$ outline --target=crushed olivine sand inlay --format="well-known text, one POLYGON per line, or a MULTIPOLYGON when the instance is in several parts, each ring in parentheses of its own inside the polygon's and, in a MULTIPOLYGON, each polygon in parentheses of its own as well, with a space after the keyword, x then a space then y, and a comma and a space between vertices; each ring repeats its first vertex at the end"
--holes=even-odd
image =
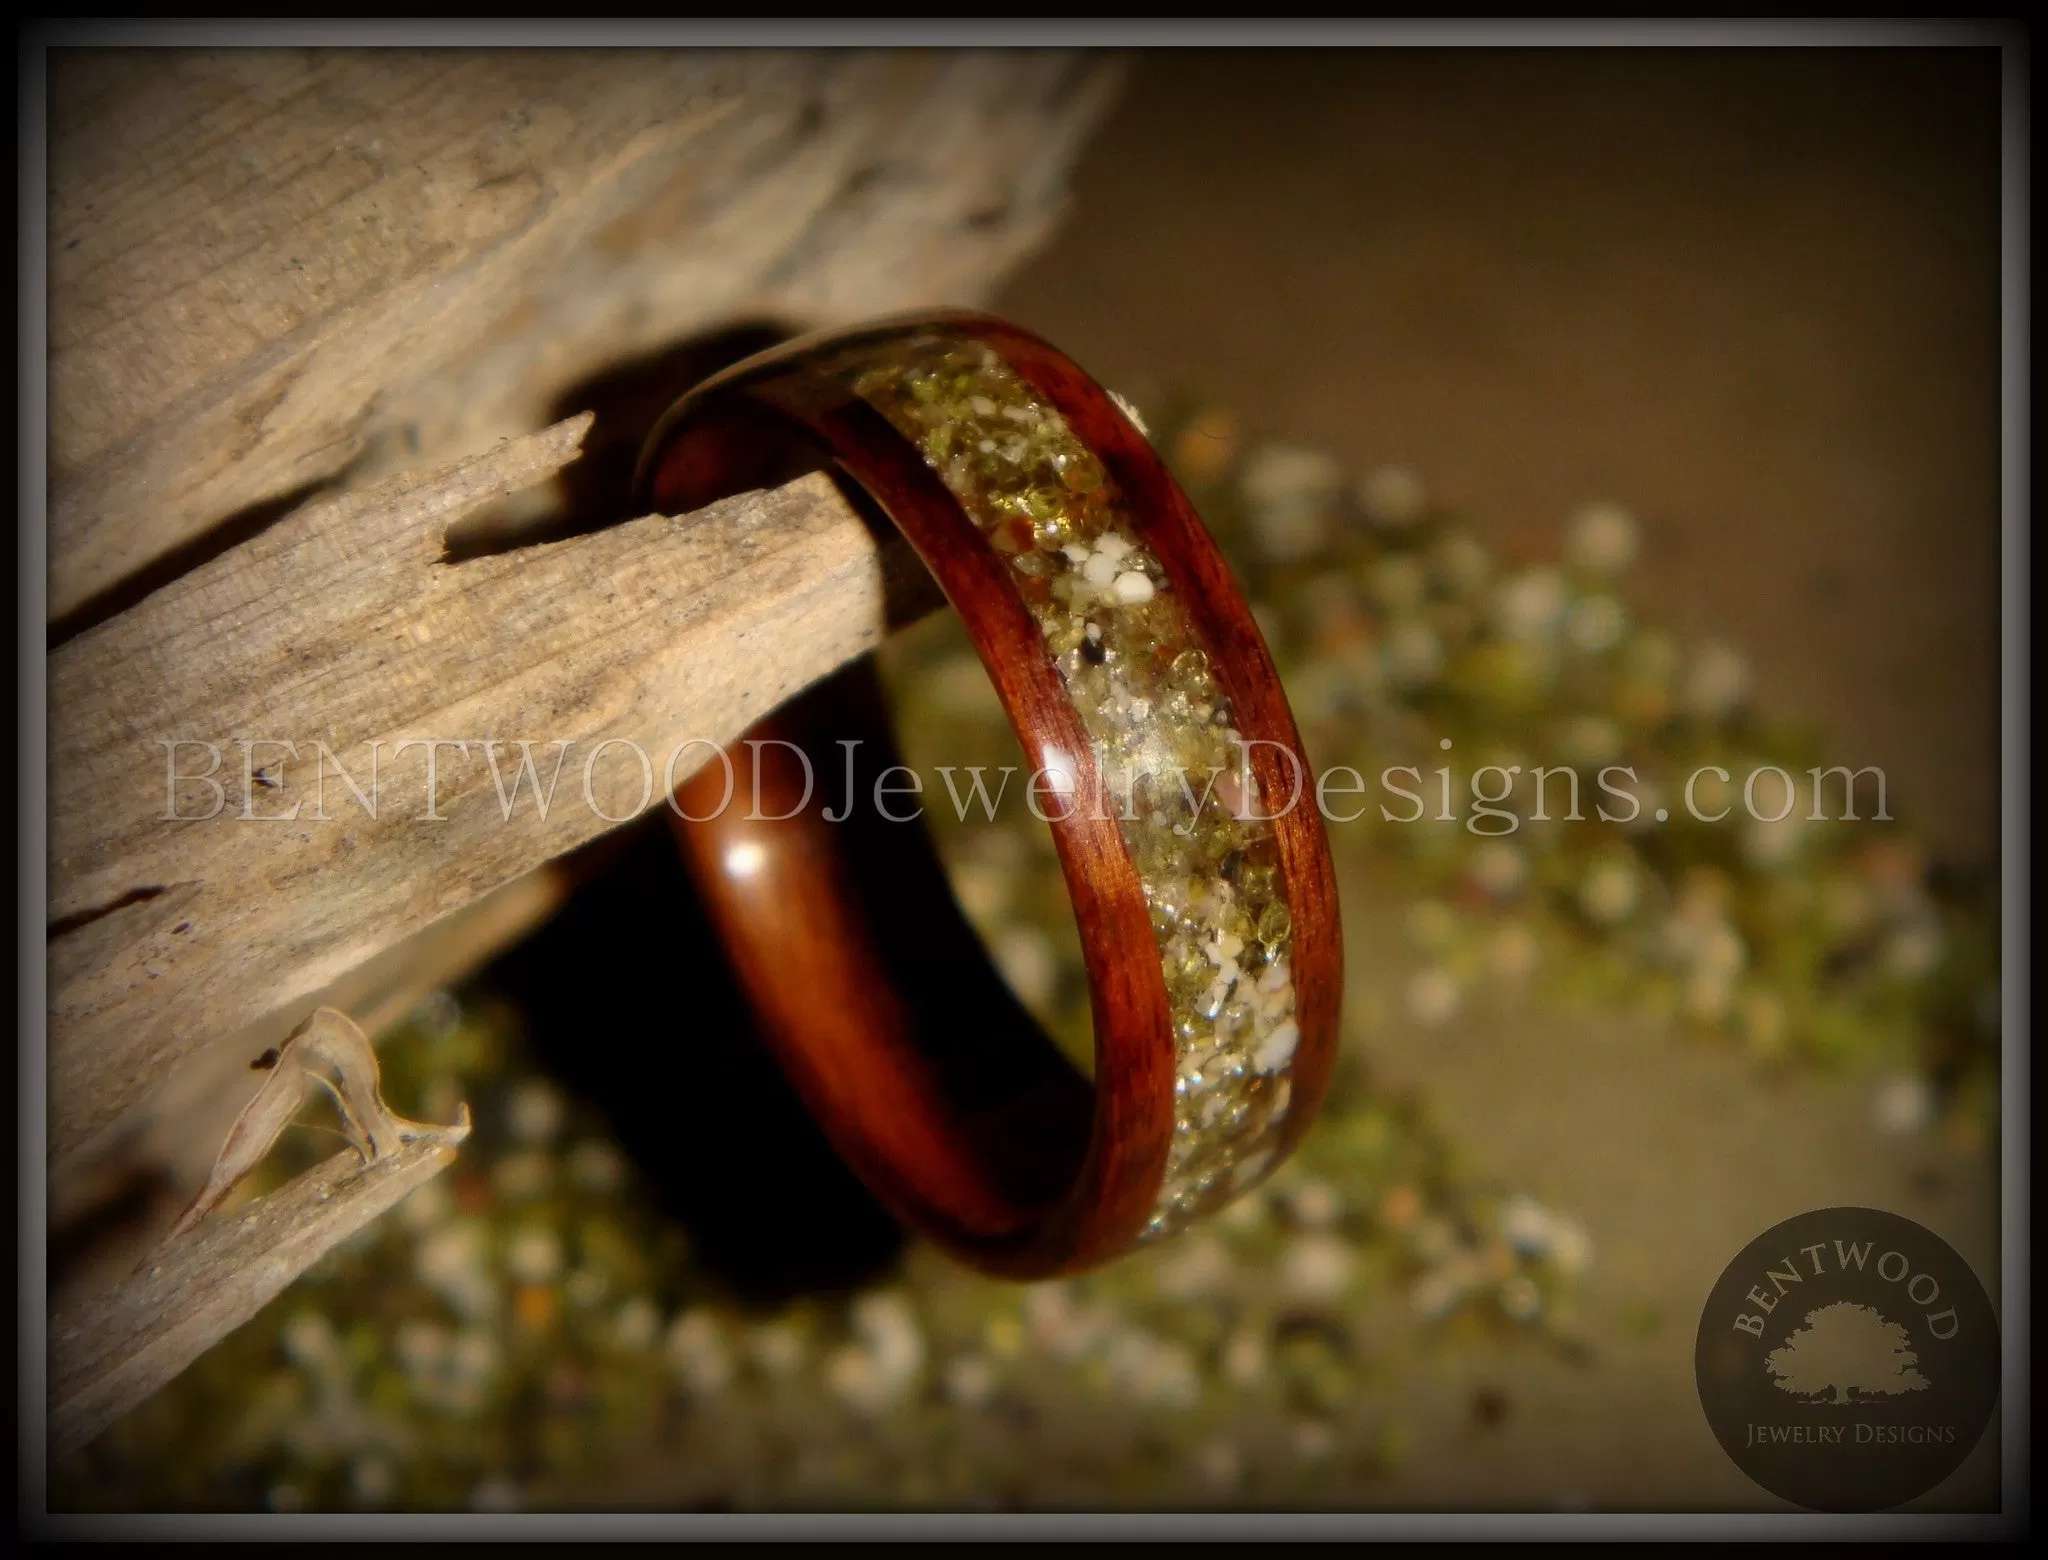
MULTIPOLYGON (((902 344, 882 363, 867 355, 844 371, 854 391, 913 442, 996 551, 1007 559, 1020 596, 1038 624, 1084 728, 1149 907, 1170 1005, 1176 1052, 1175 1134, 1162 1189, 1143 1238, 1157 1238, 1222 1205, 1273 1169, 1278 1132, 1290 1100, 1289 1070, 1299 1038, 1289 957, 1292 929, 1269 812, 1247 768, 1229 707, 1189 618, 1100 460, 999 356, 979 344, 920 338, 902 344)), ((1048 812, 1081 803, 1047 796, 1048 812)))

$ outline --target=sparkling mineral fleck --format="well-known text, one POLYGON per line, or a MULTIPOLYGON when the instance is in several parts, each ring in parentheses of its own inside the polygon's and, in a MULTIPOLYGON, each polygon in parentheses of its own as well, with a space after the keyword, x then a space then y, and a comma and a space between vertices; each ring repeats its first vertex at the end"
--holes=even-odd
POLYGON ((1706 720, 1720 720, 1733 712, 1747 696, 1750 684, 1750 665, 1740 651, 1722 643, 1708 643, 1699 648, 1686 670, 1682 688, 1682 702, 1689 713, 1706 720))
POLYGON ((506 1156, 493 1168, 492 1179, 498 1193, 509 1201, 529 1200, 544 1195, 552 1184, 554 1177, 554 1163, 545 1152, 527 1151, 506 1156))
POLYGON ((1444 662, 1444 648, 1440 637, 1427 621, 1415 616, 1407 616, 1396 620, 1386 633, 1382 651, 1388 676, 1397 686, 1416 687, 1433 681, 1442 669, 1444 662))
POLYGON ((774 1378, 789 1378, 801 1367, 805 1353, 805 1341, 801 1332, 787 1322, 772 1322, 758 1325, 753 1332, 750 1341, 753 1359, 765 1373, 774 1378))
POLYGON ((637 1352, 651 1347, 659 1331, 661 1318, 659 1311, 645 1296, 635 1296, 625 1302, 614 1317, 612 1332, 614 1344, 622 1350, 637 1352))
MULTIPOLYGON (((1596 770, 1620 756, 1623 741, 1621 732, 1613 721, 1601 715, 1583 714, 1563 720, 1558 729, 1558 747, 1560 755, 1582 770, 1596 770)), ((1558 797, 1557 808, 1568 808, 1568 784, 1560 781, 1553 783, 1558 797)), ((1604 794, 1588 795, 1588 801, 1605 801, 1604 794)), ((1591 792, 1593 788, 1582 783, 1581 792, 1591 792)))
POLYGON ((949 1362, 945 1372, 945 1386, 948 1397, 961 1407, 973 1409, 983 1407, 994 1397, 999 1379, 993 1362, 985 1354, 971 1353, 959 1356, 949 1362))
POLYGON ((1727 972, 1709 968, 1695 969, 1686 979, 1683 988, 1683 1005, 1686 1015, 1695 1022, 1704 1025, 1717 1025, 1731 1010, 1734 998, 1734 980, 1727 972))
POLYGON ((1596 653, 1607 650, 1620 643, 1627 630, 1626 614, 1620 602, 1613 595, 1597 594, 1578 598, 1570 607, 1567 619, 1567 636, 1583 650, 1596 653))
POLYGON ((1522 571, 1503 582, 1495 594, 1494 611, 1498 628, 1505 638, 1524 642, 1540 642, 1555 634, 1565 613, 1567 602, 1566 584, 1562 572, 1550 566, 1540 566, 1522 571))
POLYGON ((1408 553, 1391 553, 1373 565, 1368 585, 1376 602, 1391 612, 1411 612, 1420 606, 1430 592, 1430 575, 1419 559, 1408 553))
POLYGON ((1290 1210, 1297 1222, 1310 1229, 1326 1229, 1337 1223, 1343 1212, 1342 1199, 1336 1188, 1326 1181, 1308 1180, 1296 1186, 1289 1199, 1290 1210))
POLYGON ((1578 903, 1588 918, 1601 925, 1612 925, 1625 919, 1636 907, 1640 893, 1639 877, 1632 865, 1623 860, 1611 859, 1597 863, 1582 881, 1578 903))
POLYGON ((399 1223, 410 1232, 420 1234, 433 1230, 456 1210, 454 1197, 446 1176, 437 1176, 421 1184, 398 1205, 396 1216, 399 1223))
POLYGON ((1564 545, 1564 560, 1574 568, 1597 575, 1610 576, 1624 572, 1635 560, 1639 546, 1638 525, 1630 511, 1614 503, 1595 503, 1582 508, 1568 521, 1564 545))
POLYGON ((1154 585, 1147 575, 1138 571, 1128 571, 1116 576, 1112 584, 1112 591, 1118 601, 1127 605, 1151 601, 1155 593, 1154 585))
POLYGON ((682 1313, 672 1325, 664 1342, 664 1353, 670 1366, 692 1394, 700 1398, 716 1396, 730 1385, 736 1369, 731 1351, 715 1316, 707 1310, 698 1309, 682 1313))
POLYGON ((1240 475, 1240 486, 1248 503, 1259 508, 1296 503, 1326 503, 1340 488, 1343 476, 1341 465, 1326 452, 1289 444, 1270 442, 1261 444, 1248 454, 1240 475))
POLYGON ((847 1344, 833 1351, 826 1361, 824 1374, 828 1388, 851 1407, 864 1414, 878 1414, 890 1406, 897 1394, 883 1375, 871 1353, 858 1344, 847 1344))
MULTIPOLYGON (((1767 869, 1781 868, 1796 858, 1806 842, 1807 825, 1796 805, 1784 818, 1748 818, 1743 821, 1742 844, 1743 855, 1752 865, 1767 869)), ((1760 808, 1774 808, 1781 805, 1782 789, 1777 787, 1774 779, 1768 779, 1757 787, 1757 803, 1760 808), (1767 795, 1766 786, 1774 788, 1767 795)))
POLYGON ((1444 535, 1432 550, 1432 563, 1436 574, 1449 594, 1458 597, 1471 596, 1486 583, 1493 570, 1493 559, 1483 544, 1465 530, 1453 530, 1444 535))
POLYGON ((1568 1216, 1556 1215, 1553 1219, 1549 1259, 1554 1269, 1568 1276, 1583 1272, 1592 1260, 1592 1242, 1582 1223, 1568 1216))
POLYGON ((1414 525, 1426 515, 1428 503, 1425 487, 1417 474, 1405 466, 1383 466, 1368 473, 1357 485, 1356 496, 1360 511, 1371 524, 1389 530, 1402 530, 1414 525))
POLYGON ((1410 1303, 1416 1314, 1426 1320, 1438 1319, 1456 1307, 1463 1298, 1466 1288, 1462 1272, 1449 1265, 1428 1271, 1417 1279, 1410 1291, 1410 1303))
POLYGON ((1520 889, 1527 875, 1526 860, 1515 846, 1494 840, 1477 848, 1468 862, 1467 872, 1472 882, 1493 898, 1506 899, 1520 889))
POLYGON ((325 1315, 311 1311, 300 1311, 293 1315, 282 1331, 281 1340, 288 1356, 296 1363, 308 1369, 326 1368, 338 1360, 339 1343, 332 1326, 325 1315))
POLYGON ((1939 924, 1929 918, 1919 918, 1911 921, 1895 933, 1884 946, 1884 964, 1892 974, 1908 979, 1926 975, 1938 966, 1944 953, 1945 941, 1939 924))
POLYGON ((447 1329, 430 1320, 411 1318, 401 1324, 395 1339, 397 1354, 408 1373, 424 1377, 437 1369, 448 1352, 450 1344, 450 1335, 447 1329))
POLYGON ((504 1260, 506 1271, 517 1281, 530 1284, 544 1284, 554 1279, 561 1271, 563 1256, 560 1238, 549 1228, 531 1226, 516 1231, 507 1244, 504 1260))
POLYGON ((1299 1300, 1317 1302, 1332 1300, 1340 1296, 1348 1286, 1354 1263, 1353 1251, 1340 1237, 1326 1233, 1314 1233, 1298 1237, 1287 1245, 1282 1261, 1281 1282, 1285 1291, 1299 1300))
POLYGON ((1268 1349, 1264 1334, 1255 1327, 1245 1326, 1233 1333, 1224 1346, 1221 1361, 1222 1370, 1227 1380, 1240 1388, 1249 1388, 1258 1385, 1265 1377, 1268 1366, 1268 1349))
POLYGON ((563 1286, 564 1295, 571 1304, 583 1309, 589 1309, 601 1304, 611 1290, 611 1281, 604 1271, 588 1266, 581 1266, 570 1273, 563 1286))
POLYGON ((1258 1072, 1269 1074, 1277 1072, 1291 1064, 1299 1039, 1299 1028, 1293 1020, 1287 1019, 1276 1024, 1262 1040, 1254 1057, 1254 1066, 1258 1072))
POLYGON ((1130 1326, 1116 1330, 1105 1342, 1104 1357, 1109 1377, 1139 1404, 1178 1410, 1191 1408, 1200 1396, 1200 1376, 1187 1349, 1130 1326))
POLYGON ((1421 1197, 1413 1186, 1402 1184, 1389 1189, 1381 1203, 1380 1216, 1387 1226, 1396 1231, 1406 1230, 1414 1225, 1422 1210, 1421 1197))
POLYGON ((1535 936, 1525 925, 1512 924, 1500 928, 1488 942, 1486 956, 1488 969, 1497 978, 1508 981, 1522 981, 1534 972, 1541 955, 1535 936))
POLYGON ((1213 1237, 1197 1236, 1185 1240, 1159 1272, 1158 1287, 1161 1294, 1173 1299, 1186 1300, 1215 1294, 1227 1284, 1232 1274, 1232 1265, 1222 1244, 1213 1237))
POLYGON ((524 1142, 542 1146, 551 1140, 561 1128, 564 1117, 564 1101, 559 1091, 543 1081, 531 1080, 521 1085, 513 1094, 508 1106, 508 1120, 513 1134, 524 1142))
POLYGON ((1783 1054, 1787 1033, 1787 1018, 1783 1002, 1769 992, 1753 992, 1743 1006, 1744 1035, 1750 1051, 1760 1059, 1776 1059, 1783 1054))
POLYGON ((1406 994, 1406 1005, 1410 1016, 1418 1023, 1428 1027, 1436 1027, 1446 1023, 1455 1013, 1460 1003, 1460 992, 1455 978, 1444 968, 1432 967, 1416 972, 1409 981, 1406 994))
POLYGON ((1934 1116, 1933 1092, 1925 1080, 1917 1075, 1906 1075, 1890 1079, 1877 1093, 1873 1112, 1876 1122, 1885 1132, 1897 1136, 1908 1136, 1924 1128, 1934 1116))
POLYGON ((443 1223, 421 1238, 414 1254, 414 1272, 426 1287, 442 1296, 465 1317, 481 1317, 492 1313, 498 1302, 498 1290, 489 1272, 487 1230, 482 1221, 466 1218, 443 1223))

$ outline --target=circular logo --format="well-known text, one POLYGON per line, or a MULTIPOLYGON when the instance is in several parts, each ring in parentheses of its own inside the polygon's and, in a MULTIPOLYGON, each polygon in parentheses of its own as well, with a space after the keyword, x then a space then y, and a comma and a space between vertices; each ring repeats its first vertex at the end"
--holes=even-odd
POLYGON ((1972 1270, 1949 1244, 1910 1219, 1876 1209, 1844 1207, 1809 1212, 1779 1224, 1744 1248, 1714 1286, 1701 1317, 1695 1351, 1696 1379, 1707 1420, 1730 1458, 1758 1484, 1797 1505, 1828 1512, 1871 1511, 1898 1506, 1930 1490, 1958 1467, 1980 1438, 1998 1394, 1999 1349, 1996 1322, 1988 1296, 1972 1270))

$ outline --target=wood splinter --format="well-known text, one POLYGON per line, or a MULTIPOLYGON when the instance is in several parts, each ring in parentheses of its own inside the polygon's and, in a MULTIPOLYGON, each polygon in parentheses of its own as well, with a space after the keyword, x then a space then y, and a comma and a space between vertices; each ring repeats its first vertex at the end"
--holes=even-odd
POLYGON ((324 1255, 368 1225, 452 1162, 471 1125, 466 1104, 453 1125, 441 1127, 400 1119, 380 1097, 376 1059, 363 1030, 339 1010, 322 1007, 277 1046, 270 1077, 230 1131, 203 1192, 141 1266, 121 1284, 52 1318, 50 1330, 50 1453, 65 1457, 176 1376, 207 1350, 257 1313, 324 1255), (315 1079, 337 1099, 354 1152, 343 1151, 226 1218, 205 1217, 266 1153, 295 1114, 315 1079))
POLYGON ((230 1129, 203 1188, 141 1265, 156 1263, 164 1249, 194 1228, 263 1160, 302 1107, 310 1089, 317 1084, 334 1100, 345 1136, 366 1166, 394 1156, 405 1142, 435 1137, 460 1142, 471 1126, 466 1103, 454 1125, 445 1127, 400 1118, 381 1097, 379 1065, 367 1034, 347 1015, 332 1007, 320 1007, 276 1046, 266 1051, 250 1065, 270 1074, 230 1129))

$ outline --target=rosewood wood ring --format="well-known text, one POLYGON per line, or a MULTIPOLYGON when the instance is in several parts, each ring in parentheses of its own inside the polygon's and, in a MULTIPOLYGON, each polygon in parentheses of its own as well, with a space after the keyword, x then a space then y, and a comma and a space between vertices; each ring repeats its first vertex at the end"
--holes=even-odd
POLYGON ((1305 755, 1272 662, 1236 582, 1199 518, 1129 413, 1064 355, 1031 333, 992 316, 948 311, 795 340, 725 370, 683 396, 649 437, 635 483, 643 506, 673 514, 766 479, 765 450, 795 439, 844 470, 898 526, 961 616, 1034 770, 1085 948, 1096 1047, 1092 1087, 1010 997, 958 911, 921 827, 874 838, 816 800, 777 822, 804 791, 800 747, 834 773, 834 743, 881 720, 871 678, 834 679, 786 706, 679 788, 672 820, 686 859, 777 1059, 838 1150, 898 1216, 975 1267, 1022 1279, 1082 1270, 1185 1226, 1258 1182, 1290 1152, 1317 1112, 1334 1058, 1343 961, 1332 865, 1305 755), (889 952, 866 912, 863 885, 878 873, 929 897, 913 956, 889 952))

